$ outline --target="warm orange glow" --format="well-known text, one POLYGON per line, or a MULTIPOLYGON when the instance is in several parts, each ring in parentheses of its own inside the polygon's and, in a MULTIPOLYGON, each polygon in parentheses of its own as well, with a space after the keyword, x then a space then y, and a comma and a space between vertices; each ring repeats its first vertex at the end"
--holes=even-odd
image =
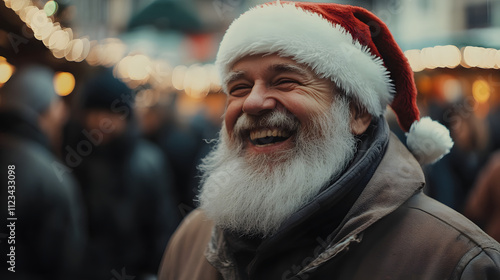
POLYGON ((489 100, 490 96, 490 87, 488 83, 486 81, 482 80, 475 80, 472 86, 472 93, 475 100, 479 103, 485 103, 489 100))
POLYGON ((4 57, 0 56, 0 84, 4 84, 5 83, 9 80, 13 73, 14 69, 14 67, 8 63, 4 57))
POLYGON ((67 72, 57 72, 54 78, 54 85, 56 93, 61 96, 66 96, 70 94, 73 90, 75 86, 75 79, 73 75, 71 73, 67 72))

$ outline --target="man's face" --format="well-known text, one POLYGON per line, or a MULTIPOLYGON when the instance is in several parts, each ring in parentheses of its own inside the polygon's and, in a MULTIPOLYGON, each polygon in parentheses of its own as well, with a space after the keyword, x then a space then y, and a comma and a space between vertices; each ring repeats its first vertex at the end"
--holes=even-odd
POLYGON ((200 206, 218 226, 244 234, 268 236, 277 231, 282 222, 315 197, 321 189, 333 179, 338 177, 353 157, 356 149, 356 141, 351 131, 349 103, 346 97, 340 94, 335 94, 333 83, 319 78, 306 67, 296 63, 292 60, 274 55, 247 57, 236 63, 232 69, 228 85, 230 92, 225 119, 217 144, 199 167, 203 174, 202 186, 199 198, 200 206))
POLYGON ((105 144, 125 133, 127 126, 127 121, 123 115, 111 112, 107 110, 103 109, 88 109, 84 116, 84 125, 87 130, 97 130, 102 131, 103 138, 97 145, 105 144))
POLYGON ((292 148, 299 128, 306 129, 312 127, 314 117, 327 112, 332 104, 335 90, 333 84, 330 80, 320 78, 306 66, 297 63, 291 59, 272 54, 267 56, 257 55, 245 57, 234 64, 228 76, 227 87, 229 96, 225 116, 225 125, 232 142, 243 145, 246 155, 251 156, 282 152, 292 148), (272 111, 278 111, 288 115, 296 124, 285 124, 279 121, 280 125, 269 125, 274 122, 258 121, 267 119, 272 111))

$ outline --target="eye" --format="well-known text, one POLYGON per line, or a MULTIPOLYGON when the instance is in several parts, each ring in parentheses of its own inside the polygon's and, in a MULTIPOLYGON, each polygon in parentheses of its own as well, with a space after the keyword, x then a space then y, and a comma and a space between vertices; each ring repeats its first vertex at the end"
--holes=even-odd
POLYGON ((297 81, 297 80, 289 78, 279 78, 281 79, 277 79, 273 84, 273 86, 281 90, 290 90, 294 88, 296 86, 301 84, 297 81))
POLYGON ((277 85, 288 84, 295 84, 299 83, 295 80, 287 78, 283 78, 278 80, 277 80, 275 84, 277 85))
POLYGON ((251 89, 252 88, 250 85, 244 84, 236 84, 238 85, 231 86, 229 89, 229 95, 239 97, 246 95, 251 89))

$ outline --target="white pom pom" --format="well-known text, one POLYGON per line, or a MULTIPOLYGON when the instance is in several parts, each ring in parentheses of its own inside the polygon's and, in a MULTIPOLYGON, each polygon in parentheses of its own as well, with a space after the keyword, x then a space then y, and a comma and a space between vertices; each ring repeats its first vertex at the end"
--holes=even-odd
POLYGON ((450 136, 449 130, 444 126, 428 117, 424 117, 419 120, 421 121, 416 121, 412 124, 408 133, 407 134, 407 146, 422 166, 423 165, 436 162, 449 152, 453 146, 453 142, 450 136))

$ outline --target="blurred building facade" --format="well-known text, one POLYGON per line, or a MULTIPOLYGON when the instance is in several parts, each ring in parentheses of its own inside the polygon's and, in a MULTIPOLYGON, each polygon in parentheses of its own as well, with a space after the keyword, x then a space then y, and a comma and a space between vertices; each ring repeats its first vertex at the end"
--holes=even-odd
POLYGON ((117 36, 125 30, 129 18, 136 12, 142 9, 153 2, 155 0, 88 0, 86 1, 73 1, 71 3, 74 7, 74 27, 79 34, 85 35, 95 40, 105 39, 104 38, 117 36))
POLYGON ((500 0, 443 0, 439 1, 421 0, 373 0, 372 11, 386 22, 406 55, 415 73, 419 106, 422 115, 428 115, 449 127, 455 145, 450 154, 437 163, 425 168, 428 194, 459 211, 463 211, 467 198, 471 192, 478 177, 492 153, 500 147, 500 138, 497 132, 500 127, 499 117, 500 93, 500 39, 497 35, 500 31, 500 0))
POLYGON ((387 23, 403 50, 428 47, 445 44, 451 44, 460 46, 471 45, 477 45, 496 48, 500 48, 500 39, 497 35, 500 29, 500 1, 496 0, 443 0, 439 1, 423 0, 373 0, 373 12, 387 23))

